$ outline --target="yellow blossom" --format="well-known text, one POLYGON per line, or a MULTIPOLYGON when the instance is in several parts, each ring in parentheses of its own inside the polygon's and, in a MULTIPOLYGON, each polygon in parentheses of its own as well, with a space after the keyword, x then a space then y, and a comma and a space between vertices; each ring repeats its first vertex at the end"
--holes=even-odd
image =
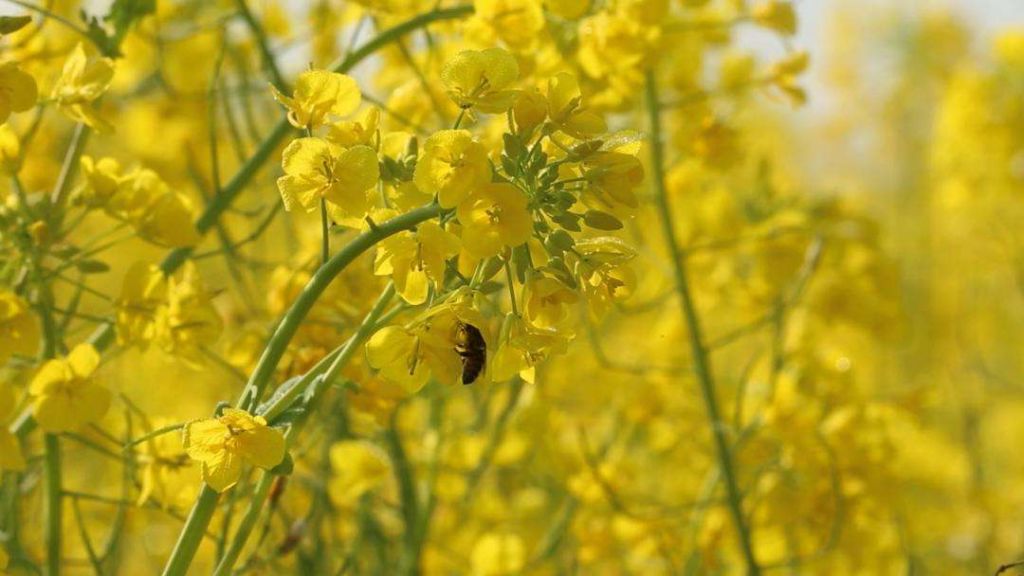
POLYGON ((472 550, 471 557, 472 573, 476 576, 510 576, 521 573, 525 565, 526 559, 526 548, 521 538, 514 534, 504 533, 489 533, 478 539, 472 550))
POLYGON ((0 291, 0 365, 4 364, 12 355, 33 356, 37 349, 40 336, 39 326, 34 315, 30 312, 28 303, 11 291, 0 291))
POLYGON ((577 78, 572 74, 565 72, 561 72, 552 77, 548 83, 547 96, 549 117, 556 128, 576 138, 585 138, 605 132, 607 128, 603 117, 595 112, 584 107, 582 101, 582 96, 577 78))
POLYGON ((446 61, 441 73, 441 79, 451 99, 463 109, 474 108, 483 112, 501 113, 511 107, 518 92, 506 89, 518 78, 518 64, 513 56, 501 48, 490 48, 482 51, 465 50, 446 61))
POLYGON ((492 380, 496 382, 506 381, 517 375, 527 382, 533 383, 535 378, 535 367, 552 354, 564 351, 570 336, 550 330, 537 328, 527 323, 523 318, 510 314, 506 318, 501 337, 489 367, 489 373, 492 380))
POLYGON ((455 383, 461 373, 461 361, 455 350, 456 339, 460 322, 480 327, 484 326, 484 320, 473 304, 471 294, 457 291, 443 302, 435 306, 406 326, 388 326, 375 333, 368 341, 366 347, 368 363, 386 379, 398 384, 411 393, 420 389, 432 375, 437 381, 447 384, 455 383))
POLYGON ((612 150, 602 150, 588 156, 584 163, 584 177, 588 180, 587 196, 591 196, 602 204, 612 207, 621 206, 634 209, 638 204, 635 191, 644 180, 644 169, 634 150, 630 148, 628 151, 612 150))
POLYGON ((366 192, 379 181, 379 167, 376 152, 368 146, 359 145, 344 149, 323 139, 307 137, 295 140, 283 151, 282 166, 286 174, 278 179, 278 187, 287 211, 298 206, 309 212, 318 208, 321 198, 347 216, 361 217, 370 208, 366 192))
POLYGON ((76 45, 66 60, 61 75, 53 89, 52 96, 61 110, 72 119, 96 129, 105 130, 110 128, 109 123, 100 117, 93 103, 107 91, 114 74, 114 62, 106 57, 88 58, 81 42, 76 45))
POLYGON ((550 277, 537 275, 528 279, 524 287, 524 312, 525 316, 533 326, 545 329, 557 329, 566 327, 567 322, 571 320, 571 314, 574 306, 579 300, 578 294, 558 280, 550 277))
POLYGON ((167 292, 165 304, 157 308, 154 321, 157 344, 165 351, 186 360, 196 357, 200 349, 214 343, 220 335, 222 327, 222 320, 211 302, 211 295, 202 284, 197 267, 190 261, 184 264, 179 272, 167 279, 167 292))
POLYGON ((342 121, 336 122, 330 125, 327 139, 332 142, 344 148, 360 145, 368 146, 375 149, 379 149, 380 112, 378 107, 368 107, 359 120, 342 121))
POLYGON ((439 204, 444 208, 452 208, 456 206, 473 191, 490 180, 491 172, 486 150, 481 144, 473 139, 471 134, 465 130, 442 130, 431 135, 423 145, 414 171, 414 182, 421 191, 437 196, 439 204))
POLYGON ((251 415, 246 411, 228 408, 220 417, 190 422, 185 428, 183 445, 189 457, 201 463, 203 480, 215 491, 222 492, 232 487, 240 479, 243 462, 264 469, 271 469, 284 459, 286 448, 285 439, 279 430, 269 427, 264 417, 251 415))
POLYGON ((7 123, 0 125, 0 169, 13 174, 17 171, 20 161, 20 142, 18 136, 15 132, 7 123))
POLYGON ((537 0, 474 0, 474 18, 486 27, 486 32, 482 32, 481 36, 487 35, 496 36, 512 49, 518 51, 528 50, 536 43, 545 23, 541 2, 537 0))
POLYGON ((20 69, 18 65, 12 62, 0 64, 0 122, 6 122, 12 112, 25 112, 34 106, 38 97, 38 91, 36 83, 33 77, 20 69))
POLYGON ((77 201, 89 207, 103 207, 118 192, 122 179, 122 171, 120 163, 115 158, 105 157, 97 160, 88 155, 83 155, 80 160, 80 168, 84 183, 74 196, 77 201))
POLYGON ((333 502, 340 506, 350 506, 356 503, 362 495, 380 486, 390 475, 391 467, 387 457, 382 450, 370 442, 358 440, 338 442, 332 445, 329 454, 333 472, 328 485, 328 491, 333 502))
POLYGON ((361 93, 355 80, 347 75, 323 70, 310 70, 300 74, 297 78, 292 98, 273 88, 275 98, 288 109, 288 119, 291 124, 299 128, 314 128, 324 124, 329 116, 340 117, 347 116, 357 109, 361 101, 361 93))
POLYGON ((776 0, 770 0, 755 7, 752 11, 751 15, 753 19, 757 24, 785 35, 794 35, 797 30, 797 19, 795 10, 792 4, 788 1, 776 0))
POLYGON ((445 260, 458 254, 460 245, 458 237, 442 228, 433 220, 420 224, 414 232, 404 232, 387 239, 379 244, 374 265, 374 272, 378 275, 392 275, 396 289, 406 302, 413 305, 421 304, 427 300, 431 284, 437 287, 444 278, 445 260))
MULTIPOLYGON (((150 501, 166 507, 174 507, 187 506, 194 497, 196 491, 191 461, 183 448, 179 437, 174 434, 162 434, 146 442, 146 454, 141 460, 146 464, 142 474, 142 483, 137 500, 138 505, 143 505, 150 501)), ((153 428, 159 429, 172 423, 167 419, 159 419, 154 422, 153 428)), ((153 430, 146 429, 147 434, 153 430)))
POLYGON ((458 219, 462 226, 462 237, 464 250, 477 259, 497 255, 504 247, 515 247, 527 241, 533 229, 531 216, 527 206, 527 198, 519 189, 507 183, 490 183, 480 188, 457 206, 458 219))
POLYGON ((120 297, 116 301, 116 331, 118 343, 123 346, 146 343, 153 340, 156 334, 155 325, 155 316, 157 308, 162 305, 166 292, 166 278, 158 266, 142 262, 135 262, 124 276, 120 297))
POLYGON ((86 424, 98 421, 107 411, 111 398, 110 392, 93 381, 93 374, 101 361, 98 352, 89 344, 80 344, 73 349, 68 356, 47 361, 39 370, 31 382, 29 391, 33 398, 33 414, 41 429, 50 433, 76 431, 86 424))

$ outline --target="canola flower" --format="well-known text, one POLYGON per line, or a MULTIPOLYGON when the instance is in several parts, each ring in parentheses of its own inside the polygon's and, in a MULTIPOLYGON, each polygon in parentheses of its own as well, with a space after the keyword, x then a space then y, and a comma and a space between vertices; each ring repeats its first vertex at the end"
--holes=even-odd
POLYGON ((227 3, 168 2, 59 3, 0 18, 0 467, 0 570, 16 574, 548 574, 991 573, 1021 556, 1020 469, 1008 439, 1020 434, 1019 237, 1024 34, 1010 30, 975 52, 964 22, 948 16, 837 17, 834 53, 801 47, 803 5, 786 0, 477 0, 469 4, 362 1, 347 5, 239 1, 227 3), (843 113, 811 133, 792 120, 811 99, 805 76, 817 70, 833 81, 843 113), (747 43, 751 29, 780 41, 747 43))

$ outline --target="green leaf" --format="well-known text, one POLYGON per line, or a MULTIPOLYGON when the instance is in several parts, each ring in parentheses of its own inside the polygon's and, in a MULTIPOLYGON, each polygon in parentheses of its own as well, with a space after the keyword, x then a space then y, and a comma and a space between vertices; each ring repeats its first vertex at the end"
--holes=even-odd
POLYGON ((560 255, 574 247, 575 243, 571 235, 563 230, 556 230, 545 238, 544 244, 549 253, 553 255, 560 255))
POLYGON ((29 24, 32 20, 31 17, 26 15, 27 16, 0 16, 0 35, 7 35, 17 31, 29 24))
POLYGON ((595 229, 609 231, 623 229, 623 223, 616 217, 609 213, 598 210, 588 210, 583 216, 584 223, 588 226, 595 229))
POLYGON ((579 224, 580 215, 569 212, 564 213, 556 216, 552 216, 551 220, 568 230, 578 232, 582 230, 579 224))

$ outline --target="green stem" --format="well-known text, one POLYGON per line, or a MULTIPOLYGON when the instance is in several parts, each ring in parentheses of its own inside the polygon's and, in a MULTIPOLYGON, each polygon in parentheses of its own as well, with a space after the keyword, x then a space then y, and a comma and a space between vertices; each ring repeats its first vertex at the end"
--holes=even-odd
POLYGON ((204 483, 184 526, 179 538, 163 571, 163 576, 185 576, 214 513, 218 499, 218 493, 204 483))
POLYGON ((321 198, 320 205, 322 239, 322 263, 326 264, 330 257, 330 240, 329 236, 330 228, 326 202, 325 198, 321 198))
POLYGON ((59 437, 53 434, 46 434, 44 441, 45 454, 44 459, 44 490, 43 505, 44 539, 46 554, 44 572, 45 576, 56 576, 60 574, 61 560, 62 512, 61 459, 59 437))
POLYGON ((673 267, 675 286, 683 311, 684 321, 688 329, 694 372, 699 385, 715 447, 718 464, 723 476, 729 509, 745 561, 747 574, 753 576, 759 575, 761 571, 754 554, 751 535, 743 513, 742 499, 736 478, 730 446, 725 436, 724 427, 715 393, 715 382, 709 356, 703 340, 701 324, 690 289, 685 260, 676 237, 671 207, 667 198, 664 176, 664 157, 657 86, 654 71, 647 71, 646 94, 650 128, 651 159, 654 185, 654 198, 673 267))
POLYGON ((255 39, 262 58, 264 66, 271 77, 273 83, 277 89, 284 93, 288 92, 287 84, 277 65, 269 45, 268 39, 265 32, 250 10, 245 0, 236 0, 236 5, 240 14, 246 22, 255 39))
POLYGON ((225 576, 230 574, 248 538, 255 527, 267 498, 268 493, 274 482, 276 475, 263 471, 249 499, 249 505, 230 545, 214 572, 214 576, 225 576))
POLYGON ((84 124, 78 124, 66 153, 64 161, 51 197, 53 214, 60 216, 62 207, 67 198, 69 189, 79 166, 79 160, 87 142, 90 132, 89 127, 84 124))
MULTIPOLYGON (((395 295, 394 285, 389 284, 382 293, 374 306, 362 321, 355 333, 344 346, 320 378, 322 384, 316 391, 316 396, 312 399, 301 417, 289 429, 285 437, 288 442, 300 432, 303 425, 314 409, 322 391, 338 374, 365 341, 377 327, 387 305, 395 295)), ((274 480, 274 475, 268 472, 263 472, 253 493, 247 510, 226 553, 214 572, 214 576, 226 576, 230 574, 239 557, 261 514, 265 503, 267 494, 274 480)))
POLYGON ((333 279, 357 257, 385 238, 439 215, 442 209, 436 204, 431 204, 414 210, 378 224, 356 237, 315 272, 282 319, 267 345, 237 405, 241 408, 250 410, 257 405, 279 362, 292 338, 309 311, 333 279))
MULTIPOLYGON (((380 241, 394 234, 437 216, 441 210, 437 204, 432 204, 411 211, 377 225, 358 236, 317 270, 281 320, 269 341, 241 397, 236 406, 251 411, 256 407, 279 362, 291 340, 312 307, 333 280, 339 274, 356 258, 380 241)), ((211 520, 217 499, 214 491, 205 484, 164 570, 164 576, 179 576, 185 573, 191 563, 203 533, 211 520)))

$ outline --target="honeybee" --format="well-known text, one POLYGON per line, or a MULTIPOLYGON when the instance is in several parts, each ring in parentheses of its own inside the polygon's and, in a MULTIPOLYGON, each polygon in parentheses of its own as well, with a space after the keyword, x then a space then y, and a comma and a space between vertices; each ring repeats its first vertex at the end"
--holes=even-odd
POLYGON ((484 370, 486 359, 486 343, 479 329, 472 325, 459 321, 456 328, 455 345, 455 350, 460 357, 462 365, 462 384, 467 385, 472 384, 484 370))

